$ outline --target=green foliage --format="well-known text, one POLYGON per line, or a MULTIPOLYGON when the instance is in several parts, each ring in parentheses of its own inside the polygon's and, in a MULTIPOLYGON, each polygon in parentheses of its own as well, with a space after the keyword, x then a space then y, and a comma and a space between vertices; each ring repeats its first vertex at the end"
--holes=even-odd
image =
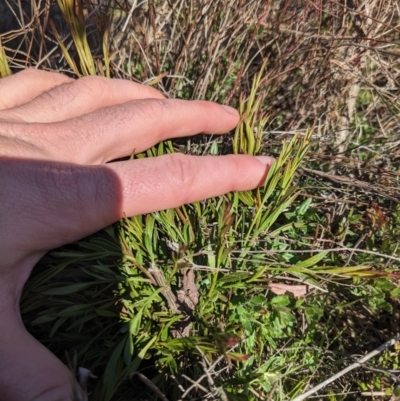
MULTIPOLYGON (((303 137, 296 136, 288 143, 284 142, 280 156, 269 172, 263 188, 243 193, 236 193, 179 208, 126 219, 120 223, 117 235, 110 227, 107 232, 76 245, 74 251, 57 251, 54 267, 40 274, 29 283, 27 294, 31 288, 39 297, 51 297, 53 308, 42 311, 32 325, 49 326, 52 337, 59 336, 75 344, 79 362, 94 369, 102 367, 104 374, 99 384, 93 391, 96 399, 109 401, 124 379, 133 375, 145 360, 152 358, 159 372, 179 375, 182 369, 192 367, 196 378, 198 367, 192 363, 202 355, 211 361, 222 353, 236 365, 235 372, 230 381, 222 380, 220 385, 233 396, 251 388, 264 391, 270 386, 272 370, 265 369, 265 352, 268 347, 277 348, 278 342, 292 336, 296 321, 293 311, 295 302, 286 295, 264 297, 268 272, 281 271, 277 268, 267 266, 260 255, 252 259, 251 252, 260 249, 259 240, 268 233, 281 214, 288 209, 298 194, 297 186, 292 184, 293 175, 306 153, 310 134, 303 137), (193 269, 201 296, 194 310, 188 314, 182 310, 172 311, 165 288, 178 292, 183 269, 193 269), (185 317, 190 318, 189 337, 176 337, 175 328, 185 317), (163 278, 165 285, 158 287, 154 267, 163 278), (244 374, 249 379, 238 386, 232 384, 244 374), (260 366, 260 372, 250 374, 252 365, 260 366), (239 349, 230 349, 231 342, 239 344, 239 349), (78 263, 79 273, 71 274, 78 263), (254 380, 262 375, 266 380, 254 380)), ((246 145, 241 145, 243 137, 238 138, 239 148, 250 146, 252 153, 257 150, 249 145, 249 138, 254 129, 254 108, 259 108, 259 102, 254 102, 257 85, 253 85, 253 91, 241 126, 246 129, 246 145)), ((167 142, 134 157, 156 156, 173 151, 171 142, 167 142)), ((293 267, 302 271, 318 262, 325 254, 293 267)), ((22 302, 23 312, 27 312, 33 305, 22 302)), ((168 382, 160 382, 161 388, 168 392, 168 382)), ((278 373, 283 367, 283 361, 275 364, 278 373)))
POLYGON ((2 78, 10 75, 11 73, 8 62, 6 54, 1 41, 1 36, 0 39, 0 78, 2 78))

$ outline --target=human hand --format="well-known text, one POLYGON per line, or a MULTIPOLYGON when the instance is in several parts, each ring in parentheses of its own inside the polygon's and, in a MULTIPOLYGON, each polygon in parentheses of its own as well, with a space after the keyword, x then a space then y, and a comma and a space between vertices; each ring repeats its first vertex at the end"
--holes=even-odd
POLYGON ((165 139, 193 135, 197 133, 223 133, 232 129, 240 121, 237 112, 214 103, 201 101, 167 100, 155 89, 126 81, 92 77, 73 80, 62 75, 34 70, 28 70, 0 80, 0 206, 0 328, 0 399, 7 401, 71 401, 71 374, 62 363, 25 330, 20 316, 19 302, 23 287, 37 261, 49 250, 77 240, 97 231, 124 216, 131 216, 174 207, 232 191, 248 190, 261 185, 273 158, 241 155, 199 157, 175 154, 160 157, 107 163, 118 158, 142 151, 165 139))

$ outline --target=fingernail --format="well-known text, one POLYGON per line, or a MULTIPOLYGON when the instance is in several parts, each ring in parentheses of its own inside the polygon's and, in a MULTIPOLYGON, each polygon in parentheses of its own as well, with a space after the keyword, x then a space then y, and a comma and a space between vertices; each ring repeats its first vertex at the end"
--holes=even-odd
POLYGON ((221 105, 223 109, 224 108, 228 113, 235 115, 239 115, 238 111, 234 108, 230 106, 225 105, 221 105))
POLYGON ((271 157, 267 156, 255 156, 262 164, 267 165, 272 165, 275 161, 275 159, 271 157))

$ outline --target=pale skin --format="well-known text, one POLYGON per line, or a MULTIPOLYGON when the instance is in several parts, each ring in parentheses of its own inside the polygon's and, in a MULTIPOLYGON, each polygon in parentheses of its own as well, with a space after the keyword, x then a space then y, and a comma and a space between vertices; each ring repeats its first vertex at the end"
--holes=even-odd
POLYGON ((178 154, 146 159, 114 162, 110 161, 144 150, 165 139, 193 135, 198 133, 221 134, 233 129, 240 121, 236 111, 211 102, 197 101, 167 100, 155 89, 126 81, 92 77, 73 80, 61 74, 32 70, 27 70, 0 80, 0 346, 0 399, 6 401, 71 401, 72 397, 70 373, 66 366, 27 332, 20 318, 19 302, 24 285, 37 261, 49 250, 80 239, 99 230, 125 216, 131 216, 174 207, 230 192, 248 190, 261 185, 273 158, 241 155, 195 157, 178 154))

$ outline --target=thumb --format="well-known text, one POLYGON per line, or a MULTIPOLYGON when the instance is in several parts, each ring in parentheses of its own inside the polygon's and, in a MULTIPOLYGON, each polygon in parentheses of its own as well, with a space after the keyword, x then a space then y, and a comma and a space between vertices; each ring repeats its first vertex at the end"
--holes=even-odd
POLYGON ((4 173, 0 178, 0 185, 3 189, 0 200, 5 210, 15 211, 12 213, 0 215, 0 226, 9 228, 8 233, 0 242, 0 249, 5 256, 2 260, 0 267, 25 266, 25 273, 19 276, 19 281, 24 282, 34 264, 49 250, 77 240, 97 231, 124 216, 131 216, 174 207, 233 191, 244 191, 262 185, 273 159, 268 157, 254 157, 246 155, 210 156, 201 157, 172 154, 159 157, 134 160, 94 166, 84 166, 66 163, 10 158, 0 159, 0 167, 4 173))
POLYGON ((0 391, 2 400, 15 401, 71 401, 73 393, 72 384, 73 377, 68 368, 47 349, 30 335, 23 326, 16 313, 10 310, 1 313, 0 322, 2 328, 0 332, 0 373, 0 391))

